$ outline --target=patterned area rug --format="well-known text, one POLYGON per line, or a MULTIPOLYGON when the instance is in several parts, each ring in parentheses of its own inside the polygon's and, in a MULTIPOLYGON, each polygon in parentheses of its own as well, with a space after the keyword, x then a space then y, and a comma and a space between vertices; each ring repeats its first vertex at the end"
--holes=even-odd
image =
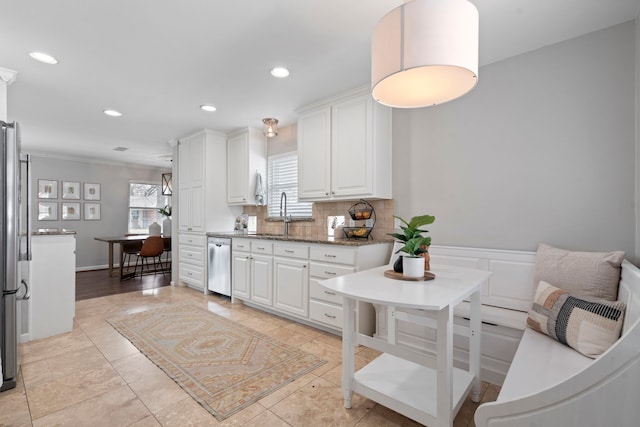
POLYGON ((220 421, 250 405, 272 392, 291 382, 327 362, 318 357, 277 341, 277 340, 191 304, 154 309, 107 321, 167 374, 197 401, 220 421))

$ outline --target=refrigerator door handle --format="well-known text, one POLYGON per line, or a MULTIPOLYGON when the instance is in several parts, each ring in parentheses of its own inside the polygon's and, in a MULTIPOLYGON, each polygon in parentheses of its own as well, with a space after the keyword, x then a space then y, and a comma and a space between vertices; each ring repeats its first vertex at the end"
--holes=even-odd
POLYGON ((32 261, 32 255, 31 242, 32 234, 31 230, 32 226, 32 217, 31 186, 31 179, 30 156, 26 154, 26 160, 21 160, 20 162, 25 164, 26 174, 26 181, 22 180, 25 184, 25 196, 26 216, 24 217, 26 221, 26 234, 25 238, 26 242, 26 246, 24 254, 20 249, 19 258, 20 261, 32 261))

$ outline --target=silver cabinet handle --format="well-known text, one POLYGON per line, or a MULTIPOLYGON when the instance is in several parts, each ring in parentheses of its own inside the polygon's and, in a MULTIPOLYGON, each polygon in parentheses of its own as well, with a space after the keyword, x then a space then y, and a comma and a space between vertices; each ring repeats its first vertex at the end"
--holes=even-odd
POLYGON ((331 275, 334 276, 337 274, 334 272, 325 271, 324 273, 327 275, 331 275))
POLYGON ((325 312, 325 316, 332 319, 336 319, 336 316, 334 315, 330 315, 326 313, 325 312))
POLYGON ((333 296, 337 295, 335 294, 337 293, 326 291, 328 290, 323 291, 325 292, 325 294, 333 296))
POLYGON ((327 258, 336 258, 336 255, 328 254, 323 255, 327 258))
POLYGON ((265 250, 265 248, 263 247, 257 247, 258 250, 265 250))
POLYGON ((291 254, 295 252, 293 250, 289 250, 285 249, 284 252, 288 253, 292 253, 291 254))

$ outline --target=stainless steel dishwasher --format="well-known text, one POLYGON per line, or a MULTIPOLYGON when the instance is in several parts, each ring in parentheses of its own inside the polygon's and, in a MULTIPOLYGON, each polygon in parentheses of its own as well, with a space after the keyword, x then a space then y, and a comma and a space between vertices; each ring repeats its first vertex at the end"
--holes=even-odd
POLYGON ((231 296, 231 238, 208 237, 208 282, 207 286, 208 290, 222 295, 231 296))

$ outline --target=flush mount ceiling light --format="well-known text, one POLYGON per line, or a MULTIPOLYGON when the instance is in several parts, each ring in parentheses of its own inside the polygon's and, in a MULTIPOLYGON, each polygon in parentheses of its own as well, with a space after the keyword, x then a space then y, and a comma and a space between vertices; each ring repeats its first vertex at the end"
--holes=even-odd
POLYGON ((106 115, 114 117, 118 117, 122 116, 122 112, 121 114, 119 111, 111 109, 106 109, 103 111, 106 115))
POLYGON ((289 70, 283 67, 276 67, 270 70, 271 75, 275 77, 282 78, 289 76, 290 73, 289 70))
POLYGON ((263 132, 266 137, 268 138, 273 137, 278 135, 278 130, 277 126, 278 124, 278 120, 274 118, 264 118, 263 120, 264 128, 263 132))
POLYGON ((460 97, 475 87, 478 79, 478 33, 479 23, 478 12, 475 6, 467 0, 413 0, 394 9, 381 19, 374 30, 372 41, 372 96, 380 103, 388 106, 402 108, 415 108, 440 104, 460 97))
POLYGON ((40 62, 53 65, 58 63, 57 59, 52 56, 45 53, 39 52, 37 52, 33 51, 35 52, 30 52, 29 55, 34 59, 40 62))
POLYGON ((201 105, 200 108, 201 109, 204 111, 209 112, 214 112, 216 111, 216 107, 212 105, 201 105))

